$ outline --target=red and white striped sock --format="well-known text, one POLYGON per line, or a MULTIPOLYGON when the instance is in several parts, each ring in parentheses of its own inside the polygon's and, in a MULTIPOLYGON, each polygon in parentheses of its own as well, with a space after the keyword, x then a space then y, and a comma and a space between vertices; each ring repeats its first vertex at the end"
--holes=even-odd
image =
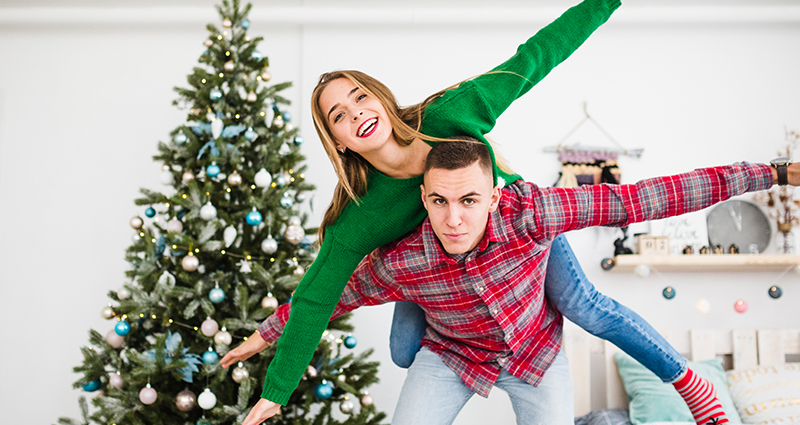
POLYGON ((688 369, 686 374, 682 379, 672 384, 687 404, 695 420, 698 425, 717 424, 725 424, 729 422, 721 405, 716 395, 716 391, 712 383, 696 374, 690 369, 688 369))

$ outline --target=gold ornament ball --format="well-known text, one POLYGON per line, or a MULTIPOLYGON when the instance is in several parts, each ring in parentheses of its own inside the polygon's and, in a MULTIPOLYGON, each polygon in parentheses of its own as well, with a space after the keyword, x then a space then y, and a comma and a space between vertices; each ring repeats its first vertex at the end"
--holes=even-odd
POLYGON ((271 74, 267 71, 265 70, 261 75, 261 79, 266 82, 267 80, 268 82, 271 78, 271 74))
POLYGON ((101 316, 105 319, 110 319, 114 317, 114 312, 112 308, 113 307, 107 306, 103 308, 101 312, 101 316))
POLYGON ((286 241, 294 245, 299 244, 303 239, 305 235, 305 231, 301 226, 297 225, 289 225, 284 233, 286 241))
POLYGON ((229 28, 232 26, 232 22, 229 18, 225 18, 224 20, 223 18, 222 24, 224 28, 229 28))
POLYGON ((271 296, 267 296, 262 299, 261 305, 263 308, 272 309, 276 309, 279 305, 278 301, 275 297, 271 296))
POLYGON ((365 394, 361 396, 360 401, 361 405, 364 406, 368 406, 373 405, 374 401, 373 397, 369 394, 365 394))
POLYGON ((234 65, 233 61, 227 61, 224 65, 224 70, 229 72, 234 70, 234 65))
POLYGON ((143 224, 144 224, 142 219, 138 216, 135 216, 131 218, 129 223, 132 228, 134 229, 138 229, 142 228, 143 224))
POLYGON ((197 257, 193 255, 188 255, 183 258, 181 265, 182 264, 183 269, 187 271, 192 272, 198 269, 199 265, 199 261, 197 257))
POLYGON ((243 367, 241 363, 237 367, 232 370, 232 379, 237 383, 241 383, 241 382, 249 377, 249 373, 247 369, 243 367))
POLYGON ((192 172, 187 171, 183 173, 182 178, 183 183, 188 183, 196 178, 195 177, 192 172))
POLYGON ((196 395, 191 391, 186 389, 176 394, 176 406, 180 411, 185 412, 191 411, 196 405, 196 395))
POLYGON ((241 184, 242 182, 242 177, 238 172, 234 171, 228 176, 227 180, 229 185, 233 186, 237 186, 241 184))
POLYGON ((256 101, 257 99, 257 95, 252 91, 249 93, 248 94, 246 100, 251 103, 256 101))
POLYGON ((279 115, 275 117, 273 121, 273 125, 278 128, 279 128, 283 127, 284 123, 283 118, 279 115))
POLYGON ((232 341, 232 337, 229 332, 223 329, 214 335, 214 339, 215 343, 222 345, 230 345, 232 341))

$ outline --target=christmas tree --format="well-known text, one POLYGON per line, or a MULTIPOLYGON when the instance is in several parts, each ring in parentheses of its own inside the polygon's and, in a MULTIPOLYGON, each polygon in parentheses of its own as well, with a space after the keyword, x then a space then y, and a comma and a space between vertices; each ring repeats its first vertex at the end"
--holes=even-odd
MULTIPOLYGON (((123 289, 108 292, 112 301, 101 313, 114 324, 106 334, 90 330, 90 347, 82 348, 84 363, 73 370, 83 375, 74 386, 93 393, 92 410, 81 396, 82 420, 59 418, 59 424, 240 424, 260 396, 260 386, 274 352, 272 347, 231 369, 222 368, 218 360, 233 347, 251 335, 280 302, 289 302, 294 288, 316 254, 304 224, 308 216, 297 211, 313 186, 304 181, 303 157, 298 150, 303 141, 285 108, 290 102, 279 94, 291 83, 269 84, 268 60, 256 48, 261 39, 247 36, 249 4, 241 9, 238 0, 224 0, 218 10, 222 26, 209 25, 205 51, 188 79, 189 88, 177 88, 176 106, 188 110, 187 121, 172 131, 169 143, 159 143, 156 161, 163 163, 161 182, 170 188, 168 195, 145 189, 135 203, 145 209, 144 217, 134 216, 129 223, 135 232, 126 257, 131 266, 123 289)), ((376 411, 366 387, 376 382, 377 363, 367 361, 370 351, 357 356, 346 352, 357 343, 345 316, 330 324, 301 383, 280 415, 269 421, 278 424, 375 424, 386 416, 376 411)))

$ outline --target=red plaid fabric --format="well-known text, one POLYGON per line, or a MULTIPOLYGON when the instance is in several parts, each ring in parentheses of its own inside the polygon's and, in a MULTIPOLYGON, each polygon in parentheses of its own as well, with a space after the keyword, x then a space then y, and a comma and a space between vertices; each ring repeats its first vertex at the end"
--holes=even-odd
MULTIPOLYGON (((346 287, 332 318, 338 317, 362 306, 397 301, 412 301, 424 308, 429 326, 421 344, 436 353, 477 394, 487 397, 502 368, 531 385, 537 385, 561 348, 562 316, 544 297, 544 278, 550 243, 560 232, 601 225, 625 226, 634 222, 663 218, 701 209, 738 194, 772 187, 773 179, 769 166, 740 163, 731 166, 701 169, 679 175, 644 180, 634 185, 593 185, 576 188, 543 188, 521 181, 504 188, 499 207, 490 217, 484 238, 474 250, 462 255, 449 255, 441 248, 428 219, 406 237, 381 247, 362 261, 346 287)), ((290 304, 284 304, 258 328, 262 338, 271 343, 278 339, 290 314, 290 304)))

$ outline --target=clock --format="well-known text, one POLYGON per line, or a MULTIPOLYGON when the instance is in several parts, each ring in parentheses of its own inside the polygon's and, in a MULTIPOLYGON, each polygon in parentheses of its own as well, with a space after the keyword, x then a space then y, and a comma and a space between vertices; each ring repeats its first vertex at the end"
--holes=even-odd
POLYGON ((726 252, 732 243, 737 245, 741 253, 751 253, 751 245, 757 246, 758 252, 763 254, 770 242, 772 234, 770 222, 761 209, 752 203, 740 200, 730 200, 719 204, 712 209, 708 215, 707 219, 708 235, 711 246, 721 245, 726 252))

